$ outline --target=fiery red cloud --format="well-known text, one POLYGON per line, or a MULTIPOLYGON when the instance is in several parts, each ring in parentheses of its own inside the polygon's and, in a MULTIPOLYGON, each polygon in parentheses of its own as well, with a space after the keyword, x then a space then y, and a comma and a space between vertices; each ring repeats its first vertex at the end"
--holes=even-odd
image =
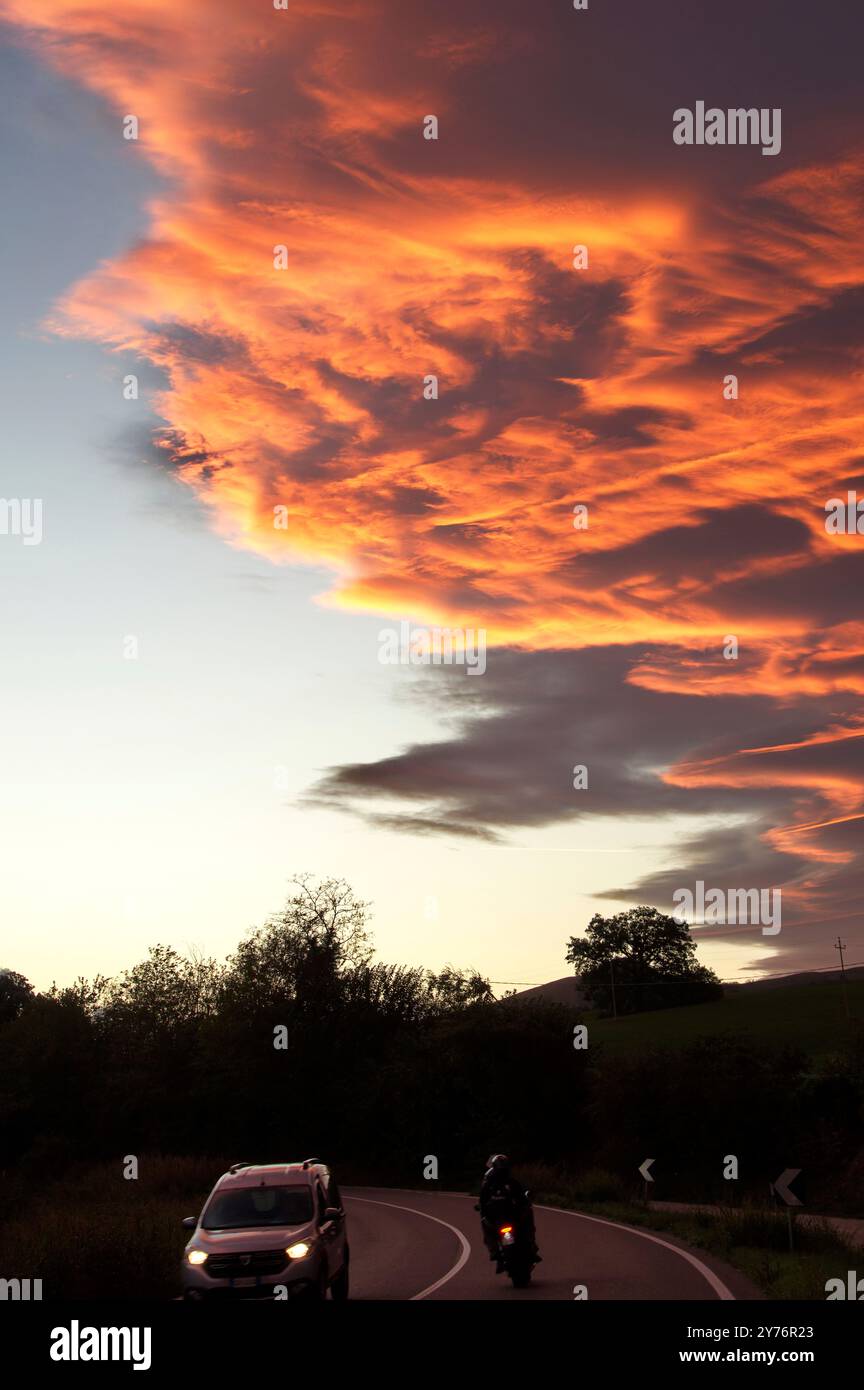
POLYGON ((656 106, 595 57, 581 17, 541 4, 532 24, 516 3, 427 6, 415 0, 293 0, 286 12, 238 0, 188 7, 162 0, 49 4, 4 0, 0 10, 25 42, 106 99, 115 115, 139 118, 139 148, 170 180, 134 247, 72 288, 51 321, 56 331, 100 339, 126 364, 136 355, 160 366, 169 382, 153 403, 165 422, 161 445, 227 540, 280 560, 325 562, 335 577, 327 600, 351 608, 486 629, 491 643, 534 651, 635 647, 625 679, 648 693, 811 703, 797 743, 671 759, 667 785, 784 790, 789 816, 760 832, 788 856, 849 863, 850 841, 825 829, 864 816, 863 770, 833 771, 824 754, 857 737, 864 681, 859 614, 848 590, 861 580, 861 537, 826 533, 824 503, 855 485, 862 428, 863 147, 837 96, 814 138, 776 160, 751 151, 701 151, 698 165, 671 144, 671 111, 689 97, 664 69, 656 106), (630 138, 605 145, 602 118, 616 103, 631 120, 630 138), (424 116, 438 116, 439 140, 423 139, 424 116), (573 504, 588 505, 588 529, 573 527, 573 504), (423 399, 427 375, 439 378, 439 400, 423 399), (739 378, 739 399, 723 399, 728 374, 739 378), (722 656, 727 635, 738 637, 739 660, 722 656), (573 268, 575 245, 588 247, 588 268, 573 268), (274 507, 287 507, 288 530, 274 529, 274 507), (274 247, 286 246, 287 268, 274 268, 274 247))

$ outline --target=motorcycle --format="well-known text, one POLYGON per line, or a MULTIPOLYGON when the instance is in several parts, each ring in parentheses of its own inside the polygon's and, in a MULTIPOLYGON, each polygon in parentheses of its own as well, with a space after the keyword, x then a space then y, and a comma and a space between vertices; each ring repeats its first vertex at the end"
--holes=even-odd
POLYGON ((499 1225, 498 1234, 498 1260, 504 1271, 510 1278, 515 1289, 529 1286, 535 1261, 533 1246, 523 1237, 512 1223, 499 1225))
MULTIPOLYGON (((526 1237, 524 1230, 520 1232, 518 1224, 503 1219, 496 1222, 495 1227, 497 1237, 496 1248, 498 1267, 497 1272, 506 1272, 510 1278, 514 1287, 526 1287, 530 1284, 532 1271, 538 1257, 533 1241, 526 1237)), ((481 1208, 478 1202, 474 1209, 480 1213, 481 1208)))

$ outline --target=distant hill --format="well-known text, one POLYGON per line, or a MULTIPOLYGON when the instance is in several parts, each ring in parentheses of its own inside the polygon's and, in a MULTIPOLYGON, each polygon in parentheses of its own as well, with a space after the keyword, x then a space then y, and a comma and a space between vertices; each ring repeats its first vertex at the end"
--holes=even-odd
MULTIPOLYGON (((552 1003, 571 1005, 578 1008, 587 1007, 584 992, 580 990, 575 976, 569 975, 549 982, 524 989, 502 1000, 505 1003, 514 1002, 518 1003, 542 1000, 552 1003)), ((841 972, 837 970, 802 972, 741 983, 735 982, 723 982, 726 993, 757 991, 814 984, 840 983, 841 972)), ((849 982, 864 982, 864 966, 846 969, 846 977, 849 982)))
MULTIPOLYGON (((840 983, 841 974, 839 970, 802 972, 783 976, 758 979, 744 983, 725 983, 723 987, 727 990, 757 990, 816 983, 840 983)), ((846 974, 847 981, 864 981, 864 965, 847 969, 846 974)))
MULTIPOLYGON (((592 1045, 600 1044, 610 1055, 652 1047, 676 1049, 702 1037, 728 1033, 746 1034, 778 1047, 787 1043, 815 1056, 831 1052, 851 1036, 846 1018, 839 972, 824 972, 806 972, 770 980, 729 986, 723 1000, 695 1005, 603 1019, 592 1017, 572 976, 533 987, 500 1002, 505 1005, 541 1000, 583 1009, 592 1045)), ((851 1019, 864 1023, 864 967, 846 971, 851 1019)))
MULTIPOLYGON (((849 1039, 852 1029, 847 1021, 840 984, 818 977, 814 983, 790 984, 785 988, 759 989, 746 986, 728 992, 722 1000, 697 1005, 642 1013, 613 1019, 598 1019, 588 1024, 591 1043, 600 1043, 611 1053, 654 1047, 673 1048, 684 1046, 698 1038, 726 1033, 744 1034, 775 1046, 792 1045, 816 1056, 829 1053, 849 1039)), ((852 1020, 864 1020, 864 981, 859 977, 848 982, 848 997, 852 1020)))
POLYGON ((572 974, 545 984, 530 987, 505 998, 501 1002, 505 1003, 548 1002, 581 1008, 585 1006, 585 997, 583 992, 577 988, 576 977, 572 974))

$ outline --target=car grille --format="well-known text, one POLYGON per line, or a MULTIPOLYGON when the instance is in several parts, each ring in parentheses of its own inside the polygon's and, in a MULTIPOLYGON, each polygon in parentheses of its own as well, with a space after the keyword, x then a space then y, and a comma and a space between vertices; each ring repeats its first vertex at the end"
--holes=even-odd
POLYGON ((263 1250, 246 1253, 236 1252, 210 1256, 204 1267, 207 1274, 214 1278, 239 1278, 274 1274, 280 1272, 288 1262, 285 1250, 263 1250))

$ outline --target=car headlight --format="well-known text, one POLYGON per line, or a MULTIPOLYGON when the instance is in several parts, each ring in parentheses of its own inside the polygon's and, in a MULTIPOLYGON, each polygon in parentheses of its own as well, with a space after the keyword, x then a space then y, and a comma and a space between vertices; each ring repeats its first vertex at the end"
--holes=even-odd
POLYGON ((187 1259, 189 1264, 195 1266, 199 1266, 204 1264, 208 1258, 208 1254, 202 1250, 196 1249, 192 1249, 187 1254, 187 1259))
POLYGON ((308 1242, 300 1241, 287 1248, 286 1252, 289 1258, 293 1260, 301 1259, 308 1255, 312 1247, 308 1242))

